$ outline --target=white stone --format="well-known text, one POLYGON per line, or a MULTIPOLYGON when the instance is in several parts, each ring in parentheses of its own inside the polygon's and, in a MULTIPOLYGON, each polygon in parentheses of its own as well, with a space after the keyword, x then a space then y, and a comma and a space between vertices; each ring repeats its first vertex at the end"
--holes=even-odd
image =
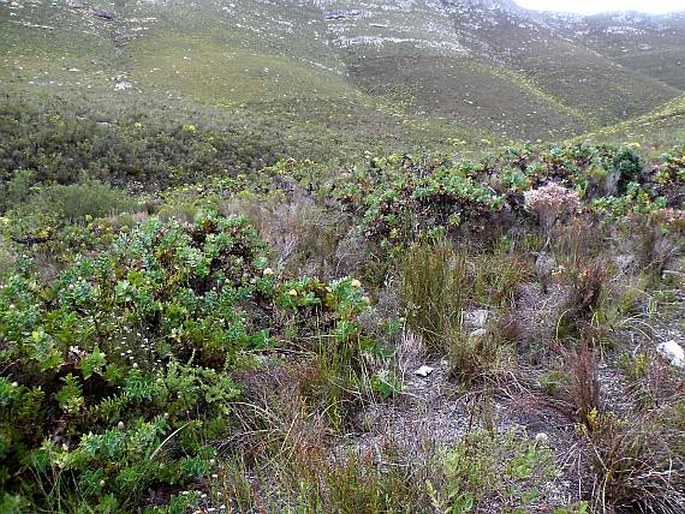
POLYGON ((661 356, 670 361, 671 364, 677 367, 685 369, 685 351, 674 339, 666 342, 662 343, 657 346, 657 351, 661 356))
POLYGON ((535 434, 535 441, 537 442, 546 443, 549 439, 548 435, 546 433, 542 432, 535 434))
POLYGON ((614 261, 621 272, 625 272, 629 270, 636 265, 636 259, 634 255, 630 254, 621 254, 623 255, 618 255, 614 257, 614 261))
POLYGON ((114 84, 114 89, 117 90, 123 90, 130 89, 134 86, 131 82, 127 81, 120 81, 114 84))
POLYGON ((543 275, 548 275, 553 272, 557 265, 556 260, 550 255, 546 253, 542 252, 533 254, 537 257, 536 258, 535 264, 537 272, 543 275))
POLYGON ((473 331, 469 334, 469 338, 474 339, 479 339, 483 337, 487 334, 487 330, 484 328, 480 328, 473 331))
POLYGON ((475 327, 480 328, 484 327, 488 319, 490 312, 484 309, 479 309, 475 310, 464 312, 464 322, 475 327))
POLYGON ((415 371, 415 374, 424 378, 429 376, 434 370, 434 368, 429 366, 423 365, 415 371))

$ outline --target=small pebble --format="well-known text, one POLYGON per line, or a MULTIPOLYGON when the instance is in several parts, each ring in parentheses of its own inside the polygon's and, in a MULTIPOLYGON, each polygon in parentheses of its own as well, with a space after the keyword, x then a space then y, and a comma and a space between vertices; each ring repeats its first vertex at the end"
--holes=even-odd
POLYGON ((535 439, 536 442, 540 442, 544 443, 548 441, 549 439, 548 435, 546 433, 542 432, 536 434, 535 439))
POLYGON ((426 378, 427 377, 434 371, 434 368, 429 366, 423 365, 414 372, 418 376, 426 378))

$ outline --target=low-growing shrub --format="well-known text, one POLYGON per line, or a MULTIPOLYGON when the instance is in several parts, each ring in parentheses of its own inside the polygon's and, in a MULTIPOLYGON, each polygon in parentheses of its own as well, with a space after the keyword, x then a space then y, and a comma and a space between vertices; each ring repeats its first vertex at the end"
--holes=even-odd
POLYGON ((576 192, 560 186, 555 183, 550 183, 540 188, 527 191, 524 195, 524 209, 537 215, 543 228, 544 233, 551 235, 557 223, 566 223, 579 211, 580 205, 580 199, 576 192))
POLYGON ((512 349, 507 341, 503 340, 500 334, 493 330, 486 330, 480 329, 484 332, 476 331, 470 335, 459 330, 452 333, 448 332, 445 340, 446 352, 450 365, 450 376, 457 378, 461 382, 467 384, 478 382, 497 381, 498 376, 511 367, 512 359, 512 349))
POLYGON ((88 217, 94 218, 131 211, 137 207, 137 201, 124 191, 115 189, 110 186, 97 181, 90 181, 72 185, 56 185, 43 188, 35 195, 29 198, 27 208, 29 212, 33 210, 45 212, 54 216, 59 220, 71 223, 82 221, 88 217))
POLYGON ((471 512, 527 512, 545 497, 544 486, 558 473, 552 452, 514 430, 491 433, 482 429, 464 435, 461 441, 442 455, 439 464, 444 483, 438 485, 433 480, 428 483, 435 508, 442 512, 466 513, 471 512))
POLYGON ((360 372, 362 356, 356 345, 368 339, 355 319, 369 304, 360 283, 346 278, 330 284, 311 279, 285 281, 267 267, 268 250, 245 218, 220 216, 210 211, 199 211, 192 223, 164 222, 154 217, 113 237, 101 251, 79 256, 55 278, 45 283, 29 263, 6 278, 0 288, 0 359, 5 363, 0 380, 0 483, 6 503, 17 495, 27 510, 72 511, 89 508, 115 512, 154 505, 160 495, 168 498, 210 473, 217 448, 212 443, 231 431, 231 404, 241 393, 232 376, 247 355, 281 344, 310 344, 318 340, 327 347, 315 350, 323 357, 339 355, 328 363, 341 373, 342 369, 360 372))

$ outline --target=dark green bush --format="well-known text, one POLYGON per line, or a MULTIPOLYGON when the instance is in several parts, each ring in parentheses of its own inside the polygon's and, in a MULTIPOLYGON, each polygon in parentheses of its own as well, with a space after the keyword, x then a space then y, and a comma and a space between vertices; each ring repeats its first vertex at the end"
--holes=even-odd
POLYGON ((97 181, 88 181, 83 183, 68 185, 54 185, 43 188, 36 194, 28 198, 27 205, 22 210, 40 212, 51 215, 56 219, 65 222, 72 223, 82 221, 88 217, 100 217, 134 210, 137 206, 137 201, 129 194, 97 181))
POLYGON ((631 148, 627 147, 623 147, 615 154, 612 160, 612 169, 620 175, 617 184, 617 191, 619 195, 624 194, 627 190, 629 183, 639 181, 640 176, 643 166, 639 155, 631 148))
POLYGON ((202 180, 209 176, 231 174, 258 169, 274 162, 278 153, 275 143, 265 141, 255 133, 229 127, 218 129, 192 125, 182 122, 174 123, 162 118, 149 117, 134 110, 125 110, 116 114, 111 121, 101 122, 97 112, 83 112, 79 106, 49 104, 38 106, 28 102, 6 103, 0 106, 0 182, 3 188, 25 169, 31 171, 31 185, 72 184, 92 179, 116 186, 127 186, 149 190, 157 190, 171 186, 202 180))

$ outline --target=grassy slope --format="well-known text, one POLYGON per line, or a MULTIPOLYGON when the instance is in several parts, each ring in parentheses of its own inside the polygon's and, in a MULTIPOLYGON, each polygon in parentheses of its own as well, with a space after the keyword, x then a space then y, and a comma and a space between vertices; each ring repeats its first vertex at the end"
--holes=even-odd
POLYGON ((461 120, 474 125, 480 125, 500 139, 557 139, 567 137, 589 127, 578 115, 557 105, 541 91, 519 80, 516 75, 496 68, 485 62, 469 58, 380 56, 370 59, 356 59, 356 64, 350 64, 352 74, 364 89, 373 92, 383 91, 385 84, 392 83, 405 92, 409 105, 418 112, 461 120))
POLYGON ((588 19, 588 34, 583 38, 586 45, 616 63, 678 89, 685 90, 685 76, 682 72, 682 67, 685 60, 685 19, 681 16, 673 16, 661 21, 659 26, 647 21, 647 26, 652 30, 644 30, 644 20, 637 14, 634 18, 628 17, 628 30, 607 31, 605 27, 613 25, 610 16, 596 16, 588 19))
MULTIPOLYGON (((161 5, 112 3, 117 18, 111 22, 94 16, 91 10, 26 2, 21 9, 0 8, 3 37, 0 47, 0 76, 7 95, 54 96, 78 103, 106 120, 117 116, 117 110, 133 108, 190 121, 242 127, 272 134, 287 144, 291 153, 351 156, 369 147, 400 148, 450 148, 450 141, 464 141, 475 146, 485 137, 495 142, 519 139, 559 140, 646 114, 679 95, 677 68, 659 75, 660 66, 647 69, 638 62, 631 70, 616 63, 630 58, 617 52, 618 39, 604 54, 553 35, 545 26, 498 14, 472 31, 480 13, 455 14, 418 3, 409 11, 388 1, 362 5, 364 15, 350 19, 325 19, 327 11, 356 7, 348 1, 264 3, 237 1, 226 5, 204 0, 189 10, 184 1, 174 1, 161 5), (133 89, 115 92, 114 85, 118 80, 132 81, 133 89)), ((662 33, 663 44, 652 49, 666 55, 677 46, 678 35, 662 33)))
POLYGON ((685 137, 685 94, 668 102, 654 110, 639 117, 580 136, 577 140, 588 140, 600 142, 621 143, 636 143, 642 146, 644 151, 650 153, 659 153, 675 145, 680 145, 685 137))
POLYGON ((389 88, 403 99, 410 111, 424 116, 451 119, 484 129, 497 139, 537 138, 554 139, 582 131, 588 127, 582 113, 569 109, 512 70, 499 67, 467 47, 456 32, 454 20, 449 12, 421 2, 413 4, 410 10, 394 2, 377 2, 370 5, 336 0, 327 7, 339 9, 362 9, 363 14, 352 19, 329 20, 328 25, 333 43, 344 48, 344 58, 352 79, 361 89, 374 95, 384 94, 389 88))
POLYGON ((509 68, 516 70, 531 82, 557 100, 559 104, 583 113, 586 119, 599 126, 614 123, 649 111, 680 94, 681 90, 633 69, 626 68, 585 46, 582 38, 574 42, 563 32, 551 30, 546 23, 530 23, 513 16, 497 15, 471 34, 465 33, 464 38, 472 37, 477 40, 471 46, 485 48, 482 52, 494 60, 506 63, 509 68))
POLYGON ((0 72, 6 93, 20 90, 27 93, 54 92, 95 89, 104 92, 112 76, 121 65, 115 44, 117 28, 83 12, 62 7, 47 7, 37 4, 28 4, 21 9, 0 8, 0 23, 3 35, 0 45, 0 72))
POLYGON ((445 147, 453 136, 474 143, 490 134, 446 120, 409 115, 393 95, 373 96, 360 91, 346 79, 344 63, 327 47, 326 27, 310 20, 321 20, 323 14, 314 8, 266 4, 257 8, 251 3, 237 1, 233 9, 206 1, 191 12, 180 2, 157 6, 153 4, 114 7, 117 17, 113 22, 100 19, 86 9, 34 4, 21 9, 0 8, 0 25, 7 28, 0 49, 3 56, 0 77, 9 96, 57 98, 82 105, 84 110, 96 106, 102 118, 109 119, 128 108, 194 122, 252 126, 287 142, 291 152, 303 155, 342 156, 378 145, 390 148, 408 147, 408 141, 422 146, 445 147), (115 83, 126 79, 134 88, 115 92, 115 83), (34 27, 50 23, 50 28, 34 27))

